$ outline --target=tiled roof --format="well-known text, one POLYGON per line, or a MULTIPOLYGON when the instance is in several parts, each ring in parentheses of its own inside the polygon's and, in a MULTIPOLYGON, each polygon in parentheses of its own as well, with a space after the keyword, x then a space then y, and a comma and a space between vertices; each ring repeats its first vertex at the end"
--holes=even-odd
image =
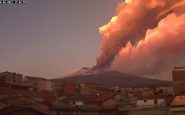
POLYGON ((9 114, 10 114, 16 111, 21 110, 23 109, 20 107, 6 106, 8 107, 1 108, 0 111, 0 115, 9 114))
POLYGON ((0 110, 4 108, 9 106, 9 104, 1 103, 0 104, 0 110))
POLYGON ((81 101, 85 101, 90 97, 87 95, 68 95, 65 97, 64 98, 63 100, 65 101, 74 100, 78 101, 76 100, 81 101))
POLYGON ((103 102, 115 96, 117 94, 112 92, 106 92, 108 93, 103 93, 98 96, 99 95, 93 96, 87 101, 90 102, 94 103, 103 102))
POLYGON ((47 80, 45 78, 37 77, 27 76, 23 77, 30 80, 47 80))
POLYGON ((24 110, 22 111, 27 110, 31 110, 36 112, 42 115, 44 115, 44 114, 34 109, 30 108, 21 107, 13 106, 7 106, 7 107, 0 109, 0 115, 10 115, 15 112, 20 111, 24 110))
POLYGON ((180 95, 182 96, 175 96, 174 100, 172 101, 171 106, 185 106, 185 95, 180 95))
POLYGON ((114 97, 116 93, 110 92, 105 92, 107 93, 102 93, 98 95, 94 94, 88 95, 81 95, 83 94, 79 95, 68 95, 61 100, 66 101, 72 101, 70 100, 75 101, 83 101, 89 103, 100 103, 105 101, 113 97, 113 95, 114 97))

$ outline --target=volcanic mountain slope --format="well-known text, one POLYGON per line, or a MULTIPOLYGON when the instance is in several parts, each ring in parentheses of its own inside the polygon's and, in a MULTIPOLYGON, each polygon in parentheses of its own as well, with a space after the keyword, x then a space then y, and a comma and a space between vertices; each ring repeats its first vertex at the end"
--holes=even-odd
POLYGON ((161 81, 161 80, 145 78, 137 76, 131 75, 116 71, 101 71, 97 72, 98 71, 94 72, 90 72, 89 75, 86 71, 86 74, 74 74, 71 76, 66 77, 61 79, 72 81, 74 81, 78 83, 92 83, 100 85, 111 86, 118 86, 118 85, 122 87, 153 87, 164 86, 168 86, 172 83, 169 81, 161 81))

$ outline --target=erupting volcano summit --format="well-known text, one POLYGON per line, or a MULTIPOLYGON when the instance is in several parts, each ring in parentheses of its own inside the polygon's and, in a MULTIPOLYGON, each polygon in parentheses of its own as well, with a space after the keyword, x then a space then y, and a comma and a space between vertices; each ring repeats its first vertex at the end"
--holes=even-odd
POLYGON ((185 36, 185 0, 127 0, 121 3, 117 6, 115 16, 113 16, 109 23, 99 28, 100 34, 102 38, 101 50, 99 55, 97 58, 97 62, 94 68, 108 68, 113 70, 117 70, 128 73, 132 73, 143 76, 152 75, 156 76, 165 77, 168 70, 170 70, 174 66, 178 66, 185 65, 185 60, 184 62, 185 54, 185 36))

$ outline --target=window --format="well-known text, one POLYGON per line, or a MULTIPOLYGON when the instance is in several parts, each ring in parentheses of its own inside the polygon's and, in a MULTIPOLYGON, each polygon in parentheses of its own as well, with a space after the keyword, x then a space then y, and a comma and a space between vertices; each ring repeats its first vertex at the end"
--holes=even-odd
POLYGON ((156 98, 154 101, 154 104, 158 104, 158 100, 156 98))

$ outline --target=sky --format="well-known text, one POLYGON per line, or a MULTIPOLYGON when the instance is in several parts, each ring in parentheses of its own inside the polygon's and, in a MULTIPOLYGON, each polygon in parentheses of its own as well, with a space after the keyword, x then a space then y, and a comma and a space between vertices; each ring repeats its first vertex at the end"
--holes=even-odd
POLYGON ((108 22, 114 14, 115 9, 118 3, 123 0, 27 0, 26 4, 13 5, 13 4, 6 5, 4 4, 0 4, 0 68, 0 72, 7 71, 20 73, 25 75, 29 75, 41 77, 50 78, 60 77, 66 75, 69 71, 88 66, 93 66, 96 62, 96 58, 99 53, 101 39, 98 28, 108 22))

